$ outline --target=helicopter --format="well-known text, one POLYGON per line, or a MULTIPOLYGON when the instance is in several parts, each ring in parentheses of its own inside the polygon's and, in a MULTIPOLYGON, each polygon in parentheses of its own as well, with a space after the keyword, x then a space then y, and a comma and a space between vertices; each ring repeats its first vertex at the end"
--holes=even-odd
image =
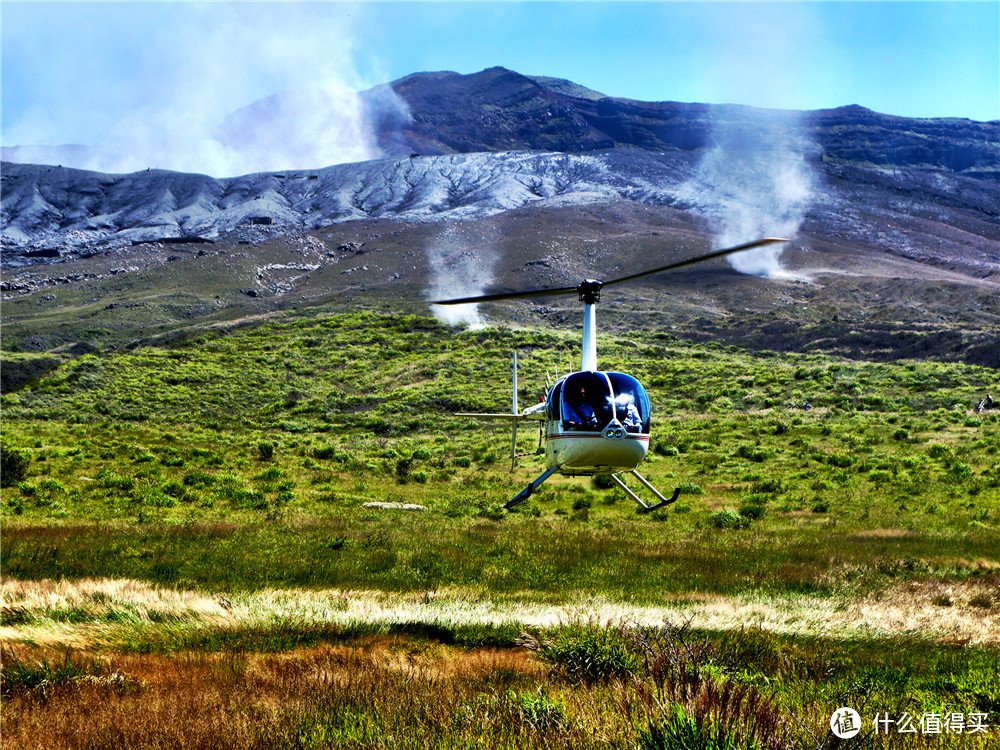
POLYGON ((682 489, 678 487, 668 499, 637 471, 649 450, 652 404, 643 386, 636 378, 624 373, 598 370, 597 361, 596 307, 604 287, 703 262, 768 244, 790 241, 783 238, 769 237, 606 281, 587 279, 577 285, 496 293, 433 301, 437 305, 456 305, 524 298, 577 294, 584 308, 580 369, 557 379, 539 403, 519 412, 517 393, 517 360, 515 351, 513 362, 513 395, 511 413, 460 413, 456 416, 509 421, 512 425, 512 466, 517 454, 517 424, 522 421, 537 421, 544 430, 545 470, 504 505, 507 510, 527 499, 556 472, 566 476, 606 475, 636 503, 640 514, 649 513, 676 501, 682 489), (655 496, 656 500, 648 504, 622 480, 622 474, 628 474, 655 496))

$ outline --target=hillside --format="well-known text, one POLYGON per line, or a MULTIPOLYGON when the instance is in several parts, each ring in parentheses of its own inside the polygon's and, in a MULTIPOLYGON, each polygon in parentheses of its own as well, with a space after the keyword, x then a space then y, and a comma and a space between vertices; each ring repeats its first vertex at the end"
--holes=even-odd
MULTIPOLYGON (((741 107, 634 102, 610 98, 564 81, 492 69, 474 75, 416 74, 390 84, 410 109, 411 121, 386 120, 380 130, 383 150, 406 154, 398 158, 225 179, 155 170, 119 176, 43 165, 2 164, 4 349, 42 351, 68 344, 111 346, 148 339, 177 329, 294 307, 332 304, 425 311, 427 296, 464 292, 470 281, 503 288, 572 283, 584 277, 606 278, 769 233, 794 237, 781 257, 761 256, 744 276, 721 263, 643 282, 618 294, 603 314, 604 325, 661 329, 758 348, 815 349, 886 359, 926 356, 1000 366, 996 332, 1000 327, 1000 185, 995 174, 996 123, 895 118, 855 107, 811 113, 768 112, 741 107)), ((493 319, 575 325, 575 302, 545 300, 485 309, 493 319)))

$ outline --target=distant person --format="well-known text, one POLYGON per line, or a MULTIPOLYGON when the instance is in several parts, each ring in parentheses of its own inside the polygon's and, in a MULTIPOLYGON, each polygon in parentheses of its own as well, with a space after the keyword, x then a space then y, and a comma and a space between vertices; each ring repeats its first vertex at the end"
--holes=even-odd
POLYGON ((988 394, 984 400, 984 409, 993 409, 993 400, 990 394, 988 394))
POLYGON ((598 423, 594 408, 587 400, 586 387, 581 385, 576 397, 565 400, 563 410, 563 419, 565 424, 578 429, 597 429, 598 423))

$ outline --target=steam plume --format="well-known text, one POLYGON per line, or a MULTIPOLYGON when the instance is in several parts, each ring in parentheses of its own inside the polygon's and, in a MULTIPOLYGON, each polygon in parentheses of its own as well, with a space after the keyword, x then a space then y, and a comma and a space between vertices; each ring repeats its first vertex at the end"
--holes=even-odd
MULTIPOLYGON (((426 248, 431 274, 429 297, 433 299, 444 299, 480 295, 492 283, 497 254, 491 241, 486 238, 465 236, 460 226, 453 225, 448 228, 426 248)), ((485 327, 485 322, 479 313, 478 304, 460 305, 431 305, 432 312, 439 321, 452 326, 465 324, 474 329, 485 327)))
MULTIPOLYGON (((681 197, 689 201, 706 217, 713 235, 713 249, 722 249, 767 236, 795 237, 805 216, 814 188, 812 174, 805 157, 806 147, 798 134, 797 121, 790 113, 744 112, 731 120, 717 119, 713 127, 714 146, 703 157, 693 178, 680 188, 681 197)), ((773 245, 729 256, 730 263, 738 272, 772 278, 799 278, 780 264, 781 245, 773 245)))
MULTIPOLYGON (((33 147, 33 160, 107 172, 130 172, 151 167, 229 177, 253 172, 312 168, 379 157, 374 125, 384 123, 381 110, 400 110, 392 119, 405 121, 410 117, 403 101, 390 90, 375 97, 375 107, 356 92, 368 88, 375 71, 362 75, 363 53, 357 49, 356 17, 336 4, 282 5, 279 13, 269 4, 240 3, 178 4, 148 10, 158 20, 139 44, 133 43, 135 19, 112 5, 106 29, 97 25, 101 39, 80 41, 79 59, 88 59, 85 45, 126 46, 133 64, 125 70, 98 71, 86 78, 76 75, 76 66, 66 66, 55 85, 74 95, 62 97, 79 105, 61 110, 35 108, 4 133, 4 143, 61 143, 68 137, 89 147, 33 147), (101 107, 108 99, 117 102, 116 107, 101 107)), ((89 19, 87 6, 77 11, 89 19)))

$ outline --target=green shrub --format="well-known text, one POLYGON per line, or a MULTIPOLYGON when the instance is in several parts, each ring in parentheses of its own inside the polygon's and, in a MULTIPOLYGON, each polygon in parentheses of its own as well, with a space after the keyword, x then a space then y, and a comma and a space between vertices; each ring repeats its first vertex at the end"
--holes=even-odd
POLYGON ((108 469, 104 469, 98 473, 96 478, 101 481, 102 485, 106 488, 128 492, 134 488, 135 482, 133 478, 124 476, 108 469))
POLYGON ((606 474, 595 474, 592 478, 591 483, 595 490, 608 490, 615 487, 614 481, 612 480, 610 475, 606 474))
POLYGON ((336 448, 329 446, 324 446, 324 447, 313 449, 312 454, 313 458, 321 460, 326 460, 333 459, 336 455, 336 448))
POLYGON ((735 529, 746 528, 749 524, 749 519, 741 515, 737 512, 731 509, 724 509, 712 514, 709 519, 711 526, 718 529, 735 529))
POLYGON ((516 697, 515 701, 520 711, 522 721, 537 732, 545 732, 562 729, 566 723, 565 710, 562 702, 550 699, 540 689, 535 693, 524 693, 516 697))
POLYGON ((739 504, 738 513, 742 518, 750 520, 758 520, 764 517, 767 513, 766 500, 762 502, 758 500, 749 499, 739 504))
POLYGON ((506 516, 507 511, 502 505, 496 504, 484 500, 476 503, 478 510, 476 516, 490 520, 497 521, 503 520, 506 516))
POLYGON ((26 479, 30 459, 27 453, 16 448, 5 445, 0 445, 0 486, 5 487, 16 486, 26 479))
POLYGON ((840 468, 845 468, 849 467, 853 464, 854 460, 852 456, 845 453, 835 452, 826 456, 826 464, 840 468))
POLYGON ((46 477, 39 482, 38 488, 47 492, 53 493, 58 492, 66 492, 66 486, 60 481, 50 477, 46 477))
POLYGON ((683 483, 677 486, 677 488, 681 494, 702 495, 704 492, 700 485, 692 483, 683 483))
POLYGON ((939 459, 950 456, 953 452, 950 446, 940 443, 932 443, 929 448, 929 454, 931 458, 939 459))
POLYGON ((535 652, 556 672, 571 680, 589 683, 608 680, 614 677, 626 677, 634 673, 639 665, 639 658, 630 648, 618 629, 590 623, 584 625, 565 626, 559 629, 549 638, 539 639, 530 636, 525 638, 524 645, 535 652))
POLYGON ((285 477, 285 471, 277 466, 272 466, 254 476, 254 479, 270 482, 274 482, 285 477))
POLYGON ((208 487, 216 483, 216 476, 200 470, 194 470, 185 473, 182 480, 185 486, 200 488, 208 487))
POLYGON ((759 446, 754 446, 743 444, 738 447, 736 454, 738 457, 753 461, 753 462, 762 463, 773 456, 772 452, 759 446))
POLYGON ((963 481, 969 478, 972 474, 972 470, 969 465, 958 461, 956 461, 950 465, 948 470, 950 475, 957 481, 963 481))
POLYGON ((677 456, 681 453, 678 447, 665 441, 660 440, 655 442, 653 448, 654 452, 658 455, 669 457, 677 456))
MULTIPOLYGON (((720 745, 716 742, 710 727, 704 725, 700 726, 694 716, 688 714, 682 705, 672 704, 666 710, 666 715, 658 721, 650 721, 646 727, 640 729, 637 740, 639 750, 730 750, 730 745, 720 745)), ((754 745, 744 750, 756 750, 754 745)))
POLYGON ((777 494, 783 492, 786 488, 785 483, 782 479, 774 477, 765 478, 763 477, 755 480, 752 485, 752 491, 755 493, 764 493, 777 494))

